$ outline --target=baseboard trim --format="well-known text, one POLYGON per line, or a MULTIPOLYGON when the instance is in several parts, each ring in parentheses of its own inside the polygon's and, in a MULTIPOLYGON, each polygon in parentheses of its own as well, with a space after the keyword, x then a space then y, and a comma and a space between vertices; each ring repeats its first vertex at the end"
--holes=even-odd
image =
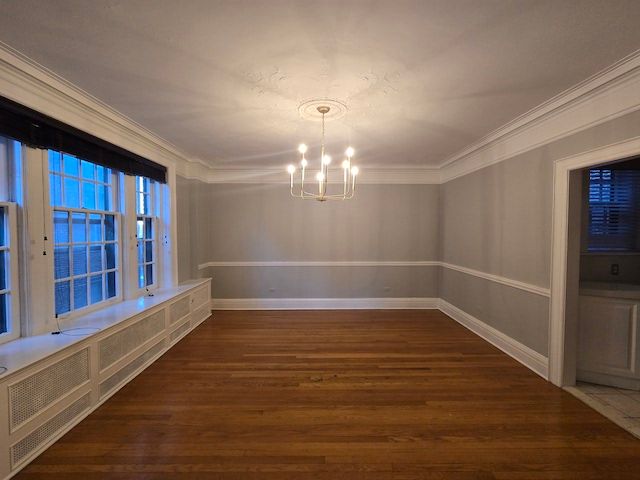
POLYGON ((418 297, 420 298, 241 298, 211 299, 211 306, 212 310, 301 310, 318 309, 322 310, 341 309, 438 309, 439 298, 418 297))
POLYGON ((444 300, 439 298, 419 297, 421 298, 241 298, 211 299, 211 310, 324 310, 359 309, 437 309, 533 371, 546 380, 548 379, 548 358, 469 314, 444 300))
POLYGON ((545 379, 548 380, 548 358, 512 338, 444 300, 440 299, 438 309, 459 323, 504 352, 545 379))

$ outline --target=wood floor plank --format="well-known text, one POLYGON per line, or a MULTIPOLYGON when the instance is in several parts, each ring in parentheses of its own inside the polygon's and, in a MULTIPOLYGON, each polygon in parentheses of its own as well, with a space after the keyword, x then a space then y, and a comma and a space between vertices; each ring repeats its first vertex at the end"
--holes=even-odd
POLYGON ((95 479, 213 479, 228 480, 341 479, 398 480, 431 479, 474 480, 507 479, 640 479, 640 441, 565 392, 555 387, 438 311, 256 311, 248 312, 217 312, 15 477, 22 480, 95 479))

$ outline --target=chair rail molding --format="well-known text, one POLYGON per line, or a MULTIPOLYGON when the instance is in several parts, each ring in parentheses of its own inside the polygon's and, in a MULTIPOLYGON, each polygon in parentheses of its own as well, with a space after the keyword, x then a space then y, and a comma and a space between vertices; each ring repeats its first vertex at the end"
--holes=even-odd
POLYGON ((640 136, 556 160, 554 164, 554 190, 552 212, 551 277, 550 281, 551 287, 549 327, 549 380, 557 386, 564 386, 565 344, 565 321, 567 278, 568 244, 569 184, 569 176, 572 171, 625 158, 633 155, 640 154, 640 136))
POLYGON ((249 267, 260 268, 322 267, 438 267, 442 267, 487 280, 548 298, 551 291, 547 288, 513 279, 445 262, 435 260, 405 261, 399 261, 214 261, 198 264, 198 270, 203 270, 207 268, 245 268, 249 267))
POLYGON ((393 266, 441 266, 441 262, 437 261, 213 261, 201 264, 197 267, 200 270, 211 267, 360 267, 393 266))

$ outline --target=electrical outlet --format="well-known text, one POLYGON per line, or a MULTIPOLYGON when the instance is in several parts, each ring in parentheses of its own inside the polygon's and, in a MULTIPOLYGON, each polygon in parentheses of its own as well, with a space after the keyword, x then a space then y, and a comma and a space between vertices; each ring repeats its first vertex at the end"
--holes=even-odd
POLYGON ((611 264, 610 271, 611 275, 619 275, 619 264, 615 263, 613 264, 611 264))

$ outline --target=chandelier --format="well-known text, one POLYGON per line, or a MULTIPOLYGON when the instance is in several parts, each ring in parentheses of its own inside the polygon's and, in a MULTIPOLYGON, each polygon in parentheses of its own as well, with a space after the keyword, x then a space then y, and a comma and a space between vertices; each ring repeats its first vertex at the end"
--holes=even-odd
POLYGON ((320 168, 314 177, 317 184, 318 193, 308 192, 305 189, 305 178, 307 174, 308 160, 304 157, 308 149, 305 144, 299 144, 298 151, 301 155, 300 166, 299 185, 296 180, 296 166, 292 164, 288 165, 287 170, 290 177, 290 192, 291 196, 305 200, 314 199, 322 202, 329 200, 344 200, 353 198, 355 190, 356 180, 359 170, 357 166, 352 166, 352 158, 354 154, 354 149, 350 146, 346 149, 345 154, 346 158, 341 163, 340 173, 334 171, 334 174, 342 174, 342 193, 327 194, 327 189, 329 178, 330 165, 333 159, 325 152, 325 115, 330 112, 331 107, 327 105, 319 105, 316 109, 321 116, 322 127, 320 157, 320 168))

